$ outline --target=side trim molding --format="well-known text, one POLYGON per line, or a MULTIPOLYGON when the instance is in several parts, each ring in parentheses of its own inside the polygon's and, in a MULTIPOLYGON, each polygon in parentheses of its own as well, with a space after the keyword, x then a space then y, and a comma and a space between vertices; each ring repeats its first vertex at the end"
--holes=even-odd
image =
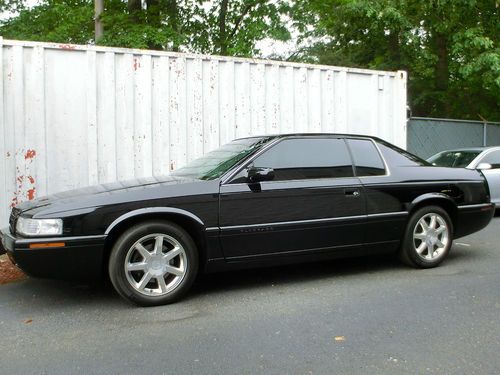
POLYGON ((351 221, 363 219, 370 219, 388 217, 401 216, 405 216, 409 213, 405 211, 399 211, 397 212, 382 213, 363 215, 349 216, 329 218, 315 219, 306 220, 290 221, 282 222, 264 223, 243 225, 227 226, 222 227, 218 228, 215 227, 207 228, 207 231, 224 230, 237 230, 249 228, 266 227, 276 227, 294 225, 306 224, 325 223, 343 221, 351 221))
POLYGON ((398 211, 396 212, 381 213, 373 214, 368 214, 367 217, 370 218, 388 217, 397 216, 407 216, 409 212, 405 211, 398 211))
POLYGON ((487 210, 492 209, 496 206, 495 205, 494 203, 485 203, 481 204, 463 205, 457 206, 458 210, 477 210, 475 209, 483 210, 487 210))

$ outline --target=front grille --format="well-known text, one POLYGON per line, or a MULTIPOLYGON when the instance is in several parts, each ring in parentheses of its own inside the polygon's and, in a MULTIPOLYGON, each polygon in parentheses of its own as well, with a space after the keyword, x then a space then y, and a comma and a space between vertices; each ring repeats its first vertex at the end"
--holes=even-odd
POLYGON ((12 208, 11 214, 9 220, 10 231, 14 236, 16 233, 16 228, 17 220, 20 215, 21 211, 18 209, 14 207, 15 208, 12 208))

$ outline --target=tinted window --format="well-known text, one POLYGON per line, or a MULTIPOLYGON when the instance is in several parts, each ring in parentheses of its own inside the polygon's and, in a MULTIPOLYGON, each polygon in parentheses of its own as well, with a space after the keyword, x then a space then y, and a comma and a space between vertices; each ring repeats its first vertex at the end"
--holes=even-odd
POLYGON ((368 176, 385 175, 385 166, 373 142, 369 140, 364 140, 350 139, 348 141, 354 160, 355 168, 357 176, 368 176))
POLYGON ((488 163, 492 165, 492 168, 499 169, 500 167, 500 151, 493 151, 489 153, 479 162, 484 163, 488 163))
POLYGON ((386 142, 382 141, 377 141, 380 150, 383 155, 389 166, 426 166, 430 164, 424 160, 400 148, 386 142))
POLYGON ((210 180, 219 177, 230 169, 246 157, 257 150, 272 139, 271 137, 254 137, 236 140, 224 145, 218 149, 210 152, 199 158, 192 161, 185 166, 172 173, 171 175, 197 178, 210 180))
POLYGON ((353 176, 352 166, 350 156, 345 143, 343 139, 292 139, 288 140, 283 140, 255 159, 253 163, 254 167, 269 167, 274 169, 275 175, 274 180, 287 180, 350 177, 353 176))
POLYGON ((479 152, 471 151, 446 151, 433 156, 427 160, 434 165, 438 166, 449 167, 458 167, 465 168, 471 163, 473 159, 479 155, 479 152))

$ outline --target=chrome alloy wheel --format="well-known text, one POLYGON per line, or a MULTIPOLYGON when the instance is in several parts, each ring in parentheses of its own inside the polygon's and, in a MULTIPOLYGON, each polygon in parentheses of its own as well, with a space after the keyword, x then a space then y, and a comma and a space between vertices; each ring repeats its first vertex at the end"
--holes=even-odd
POLYGON ((423 259, 428 261, 437 259, 444 254, 450 239, 449 227, 443 217, 436 213, 431 212, 423 216, 416 224, 413 233, 413 245, 418 255, 423 259))
POLYGON ((144 295, 157 297, 166 295, 176 289, 185 277, 187 269, 187 258, 185 250, 181 244, 174 238, 165 234, 158 233, 145 236, 134 243, 127 253, 124 264, 126 277, 129 283, 135 290, 144 295))

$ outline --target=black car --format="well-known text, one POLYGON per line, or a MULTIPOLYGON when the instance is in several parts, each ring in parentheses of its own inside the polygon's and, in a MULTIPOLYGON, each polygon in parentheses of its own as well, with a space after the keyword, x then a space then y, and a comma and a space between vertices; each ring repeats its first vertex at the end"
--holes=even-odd
POLYGON ((188 291, 198 273, 252 267, 323 260, 328 258, 380 253, 395 253, 405 263, 418 268, 435 267, 445 259, 454 239, 482 229, 490 222, 494 212, 485 178, 479 171, 436 167, 380 139, 364 136, 329 134, 291 134, 238 139, 194 161, 167 177, 146 178, 97 186, 58 194, 24 203, 11 210, 10 227, 1 233, 3 247, 16 264, 30 275, 40 277, 75 279, 92 279, 108 274, 118 293, 126 299, 141 305, 165 304, 177 300, 188 291))

